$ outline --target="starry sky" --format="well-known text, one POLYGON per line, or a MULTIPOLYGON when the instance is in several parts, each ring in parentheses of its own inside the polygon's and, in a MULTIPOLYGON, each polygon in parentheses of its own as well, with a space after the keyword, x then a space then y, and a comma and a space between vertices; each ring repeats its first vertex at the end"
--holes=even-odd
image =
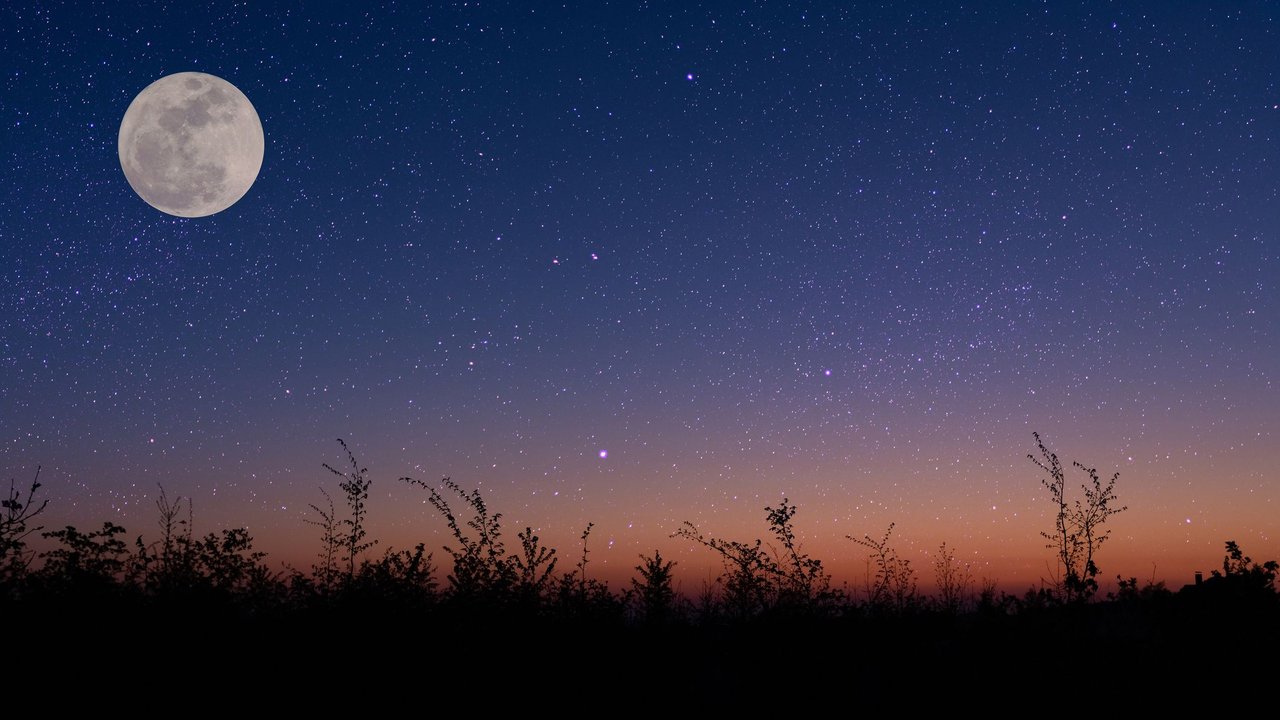
POLYGON ((386 545, 441 544, 443 525, 405 475, 481 488, 514 531, 529 524, 570 557, 590 520, 593 575, 618 582, 654 547, 676 560, 683 587, 694 590, 716 569, 708 552, 669 537, 685 519, 716 536, 751 540, 765 532, 763 507, 790 497, 805 546, 850 582, 863 577, 866 552, 844 537, 893 533, 928 585, 931 553, 944 540, 981 575, 1021 589, 1045 577, 1052 511, 1029 459, 1035 430, 1062 456, 1113 473, 1127 513, 1114 517, 1101 573, 1182 582, 1219 564, 1228 538, 1257 558, 1280 556, 1280 485, 1274 454, 1280 422, 1280 7, 1266 3, 465 3, 187 4, 16 3, 0 8, 0 476, 26 481, 42 464, 50 525, 116 523, 153 536, 157 487, 194 499, 197 532, 247 524, 272 562, 307 566, 319 537, 304 521, 346 439, 372 477, 371 533, 386 545), (241 202, 211 218, 179 219, 158 212, 134 195, 118 165, 117 130, 131 99, 156 78, 188 70, 227 78, 252 101, 265 127, 266 155, 259 178, 241 202))

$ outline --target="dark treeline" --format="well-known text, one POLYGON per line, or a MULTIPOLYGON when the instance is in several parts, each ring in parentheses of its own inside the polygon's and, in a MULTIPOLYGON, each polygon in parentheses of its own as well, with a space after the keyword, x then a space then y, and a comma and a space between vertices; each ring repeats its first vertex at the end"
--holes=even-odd
MULTIPOLYGON (((701 545, 724 562, 722 575, 689 598, 675 591, 675 563, 655 553, 639 557, 628 586, 615 588, 590 576, 591 524, 570 557, 546 546, 529 527, 510 535, 484 497, 446 478, 438 486, 412 477, 401 481, 422 491, 450 533, 445 547, 382 548, 367 532, 368 474, 348 448, 341 467, 324 466, 336 478, 338 502, 327 490, 312 508, 319 549, 313 567, 272 569, 245 528, 195 534, 191 500, 159 493, 155 533, 128 537, 125 529, 109 521, 92 530, 43 528, 39 474, 28 487, 12 486, 0 512, 0 657, 37 666, 102 656, 164 675, 185 664, 244 673, 281 664, 314 670, 370 661, 375 654, 412 652, 415 672, 440 672, 466 687, 509 686, 529 693, 549 688, 551 673, 568 677, 583 693, 661 679, 663 691, 709 701, 748 697, 763 676, 811 687, 880 688, 919 681, 945 685, 1034 679, 1044 673, 1098 672, 1098 659, 1123 657, 1161 678, 1247 675, 1247 657, 1280 641, 1280 601, 1276 561, 1255 562, 1230 540, 1220 570, 1176 592, 1157 582, 1118 578, 1118 589, 1100 597, 1098 552, 1107 538, 1106 521, 1117 513, 1114 475, 1105 483, 1094 469, 1075 463, 1088 479, 1073 498, 1062 465, 1037 436, 1033 461, 1044 473, 1043 485, 1058 512, 1045 540, 1059 567, 1058 575, 1019 595, 997 591, 990 581, 976 579, 945 543, 934 558, 932 596, 918 592, 917 570, 896 552, 892 534, 848 538, 868 554, 870 571, 861 588, 836 584, 821 561, 806 553, 796 531, 797 508, 786 500, 765 510, 765 538, 746 541, 722 539, 686 522, 673 535, 701 545), (37 533, 53 543, 51 549, 35 553, 29 543, 37 533), (903 668, 930 668, 928 680, 903 668)), ((404 674, 408 667, 395 664, 378 672, 404 674)))

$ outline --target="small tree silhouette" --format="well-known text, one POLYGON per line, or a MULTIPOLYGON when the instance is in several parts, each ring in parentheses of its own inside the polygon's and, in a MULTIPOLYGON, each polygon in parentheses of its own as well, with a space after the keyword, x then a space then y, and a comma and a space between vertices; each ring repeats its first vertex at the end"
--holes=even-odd
POLYGON ((1272 560, 1259 564, 1244 554, 1236 541, 1228 540, 1225 544, 1226 550, 1221 571, 1216 570, 1210 571, 1213 577, 1222 579, 1232 587, 1242 593, 1275 595, 1277 575, 1280 574, 1280 563, 1272 560))
POLYGON ((162 485, 156 503, 159 516, 160 539, 148 545, 140 535, 135 540, 135 551, 127 557, 123 580, 127 585, 169 602, 213 601, 224 603, 244 600, 250 603, 275 603, 282 588, 276 575, 261 562, 267 553, 253 550, 253 539, 247 528, 226 529, 197 538, 193 535, 194 525, 191 499, 179 497, 170 500, 162 485))
POLYGON ((1110 536, 1110 530, 1102 527, 1110 517, 1124 511, 1127 507, 1112 507, 1116 500, 1115 487, 1118 471, 1104 486, 1096 469, 1088 467, 1077 461, 1072 464, 1086 473, 1091 481, 1082 485, 1083 499, 1068 500, 1065 473, 1057 455, 1047 449, 1038 432, 1033 434, 1041 457, 1029 454, 1028 458, 1047 475, 1041 481, 1056 508, 1054 529, 1052 533, 1042 532, 1042 536, 1049 541, 1046 547, 1055 551, 1058 565, 1062 574, 1056 585, 1059 593, 1066 602, 1088 600, 1098 589, 1097 577, 1099 570, 1094 559, 1096 553, 1110 536))
POLYGON ((308 506, 320 516, 319 520, 308 518, 304 519, 305 523, 321 528, 321 549, 318 554, 319 562, 312 565, 312 574, 318 588, 324 591, 331 591, 337 581, 339 554, 344 543, 339 530, 339 523, 332 497, 324 489, 320 488, 325 500, 327 510, 311 502, 308 506))
POLYGON ((764 549, 763 542, 758 539, 752 544, 705 536, 689 521, 672 536, 690 540, 714 551, 720 556, 724 565, 724 572, 717 580, 723 587, 722 602, 728 612, 739 619, 755 616, 770 607, 776 593, 775 578, 780 574, 773 560, 764 549))
POLYGON ((587 586, 587 570, 589 551, 588 543, 590 534, 594 526, 594 522, 589 522, 581 536, 582 544, 582 555, 577 567, 577 574, 581 592, 585 594, 587 586))
POLYGON ((1006 615, 1010 613, 1012 602, 1012 598, 1006 593, 997 590, 997 579, 983 576, 980 580, 975 609, 978 614, 984 616, 991 616, 1006 615))
POLYGON ((194 564, 193 513, 191 500, 180 496, 171 501, 161 484, 156 504, 159 515, 158 524, 161 539, 148 547, 140 536, 135 539, 136 549, 132 557, 128 575, 136 582, 140 582, 147 590, 161 593, 192 589, 201 582, 194 564))
POLYGON ((159 485, 159 494, 156 503, 160 516, 158 522, 161 533, 160 547, 157 557, 161 573, 168 575, 185 569, 188 564, 187 554, 183 550, 190 547, 193 528, 192 515, 193 509, 190 499, 186 499, 186 519, 181 518, 184 498, 179 496, 170 502, 162 485, 159 485))
POLYGON ((1171 597, 1173 593, 1168 589, 1163 581, 1155 581, 1154 577, 1146 581, 1141 587, 1137 578, 1133 576, 1127 579, 1117 574, 1117 590, 1108 593, 1109 599, 1129 604, 1140 603, 1171 597))
POLYGON ((726 571, 718 580, 724 587, 723 601, 730 614, 742 619, 779 607, 812 609, 836 600, 837 594, 830 588, 830 576, 819 561, 803 552, 797 540, 792 522, 797 508, 784 498, 779 507, 765 507, 770 532, 779 543, 780 548, 767 547, 760 538, 751 543, 725 540, 704 535, 688 521, 672 536, 691 540, 720 554, 726 571))
POLYGON ((39 481, 40 469, 38 466, 34 478, 25 495, 17 489, 16 482, 11 479, 10 489, 6 498, 0 501, 0 586, 24 576, 35 553, 26 552, 26 538, 32 533, 42 531, 43 527, 29 527, 28 523, 46 509, 49 500, 36 501, 36 493, 42 487, 39 481))
POLYGON ((638 605, 637 609, 641 620, 647 624, 661 624, 671 620, 675 607, 676 594, 673 585, 673 568, 677 563, 673 561, 664 562, 658 550, 651 556, 640 555, 642 563, 634 567, 639 577, 631 579, 632 593, 638 605))
POLYGON ((433 600, 437 586, 432 554, 425 552, 425 544, 419 543, 411 550, 394 550, 389 547, 378 561, 364 561, 356 578, 356 588, 361 592, 369 594, 378 602, 394 601, 409 607, 414 607, 433 600))
POLYGON ((949 548, 944 541, 940 546, 934 562, 935 578, 938 591, 938 605, 944 612, 955 614, 961 610, 967 601, 972 581, 971 566, 968 562, 961 564, 956 558, 954 549, 949 548))
POLYGON ((351 516, 340 521, 348 529, 343 543, 347 554, 347 580, 355 576, 357 557, 377 544, 377 540, 364 541, 367 535, 364 523, 367 512, 365 505, 371 483, 370 479, 366 478, 367 468, 362 468, 356 460, 353 453, 343 439, 336 440, 342 447, 347 456, 350 467, 349 471, 341 471, 324 462, 323 467, 343 479, 340 486, 345 496, 351 516))
POLYGON ((40 572, 55 583, 66 583, 70 588, 93 592, 114 584, 126 570, 127 545, 119 536, 126 532, 125 528, 106 521, 101 530, 85 533, 70 525, 61 530, 42 533, 43 537, 57 541, 61 545, 42 554, 45 564, 40 572))
POLYGON ((556 550, 542 545, 538 536, 534 534, 531 527, 527 527, 524 531, 516 533, 521 543, 521 553, 511 558, 511 563, 517 577, 517 591, 520 599, 528 605, 537 605, 544 596, 557 564, 556 550))
POLYGON ((453 593, 458 596, 477 598, 497 598, 510 592, 516 582, 516 565, 507 555, 501 536, 501 513, 490 514, 488 507, 478 489, 468 493, 448 477, 442 480, 445 489, 461 498, 474 515, 464 523, 469 532, 459 522, 447 498, 435 488, 420 480, 402 476, 401 481, 427 489, 429 503, 444 517, 456 544, 443 547, 453 560, 453 566, 447 578, 453 593))
POLYGON ((556 579, 551 590, 552 609, 560 616, 572 622, 582 622, 611 621, 621 619, 626 611, 626 599, 615 595, 605 582, 589 577, 587 570, 589 562, 589 539, 595 523, 589 522, 580 537, 582 541, 582 554, 574 569, 556 579))
POLYGON ((803 552, 797 540, 792 521, 797 511, 797 507, 784 498, 778 507, 765 507, 770 531, 782 547, 774 551, 774 572, 778 574, 779 604, 811 609, 814 604, 835 599, 831 587, 831 578, 820 561, 803 552))
POLYGON ((873 551, 868 563, 875 566, 874 575, 869 571, 866 590, 868 598, 868 605, 873 611, 903 614, 915 608, 919 600, 915 572, 908 560, 900 558, 890 539, 895 524, 891 523, 882 538, 878 541, 866 534, 861 539, 846 535, 850 540, 873 551))
POLYGON ((255 585, 270 581, 272 574, 260 563, 267 553, 254 550, 252 537, 246 528, 232 528, 209 534, 193 543, 192 552, 195 569, 206 588, 225 595, 248 590, 255 585))

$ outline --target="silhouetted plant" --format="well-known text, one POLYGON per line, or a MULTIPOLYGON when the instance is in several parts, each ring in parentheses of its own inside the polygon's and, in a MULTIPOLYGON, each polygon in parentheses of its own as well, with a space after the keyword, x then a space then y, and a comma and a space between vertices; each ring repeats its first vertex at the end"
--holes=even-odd
POLYGON ((441 480, 445 489, 459 497, 472 513, 472 517, 464 523, 469 532, 459 522, 447 498, 435 488, 420 480, 403 476, 402 481, 428 490, 428 502, 444 517, 455 542, 455 546, 444 546, 444 550, 452 557, 453 565, 447 578, 453 594, 469 597, 499 597, 511 591, 516 581, 515 565, 507 555, 501 536, 501 513, 490 514, 488 507, 478 490, 467 492, 449 478, 441 480))
POLYGON ((868 606, 872 611, 902 614, 916 608, 919 602, 915 572, 909 561, 900 557, 889 541, 895 524, 891 523, 881 539, 877 540, 866 534, 861 539, 846 535, 852 541, 871 550, 869 565, 874 567, 874 574, 869 568, 866 584, 868 606))
POLYGON ((131 560, 130 576, 145 578, 145 584, 151 591, 166 592, 191 588, 198 584, 193 561, 193 507, 190 499, 185 499, 180 496, 170 501, 163 486, 159 486, 159 495, 156 501, 159 518, 160 540, 153 546, 145 545, 141 536, 136 539, 136 550, 131 560))
POLYGON ((148 544, 141 535, 135 538, 135 551, 129 556, 126 580, 140 589, 156 595, 167 595, 189 593, 207 586, 208 582, 196 565, 198 543, 193 536, 193 506, 190 499, 179 496, 171 500, 161 484, 156 502, 158 516, 159 540, 148 544))
POLYGON ((0 501, 0 584, 6 584, 18 579, 25 574, 35 554, 26 551, 26 538, 31 534, 43 530, 43 526, 29 527, 29 523, 46 509, 49 500, 36 501, 36 495, 41 486, 39 480, 40 470, 38 466, 33 480, 25 495, 17 488, 15 481, 11 479, 10 489, 6 498, 0 501))
POLYGON ((135 540, 135 551, 128 556, 124 578, 128 584, 153 595, 175 601, 179 598, 253 599, 253 604, 279 601, 283 588, 276 574, 262 563, 265 553, 253 550, 253 538, 246 528, 226 529, 197 538, 193 535, 194 525, 191 499, 179 497, 170 500, 162 485, 156 501, 160 539, 148 545, 140 535, 135 540))
POLYGON ((182 561, 177 547, 190 544, 192 528, 192 506, 190 500, 186 501, 187 518, 181 518, 184 498, 179 496, 170 502, 162 485, 161 485, 156 503, 160 516, 158 523, 161 531, 160 549, 158 559, 162 571, 170 571, 172 565, 182 561))
POLYGON ((141 590, 147 590, 153 573, 156 560, 154 550, 145 544, 141 535, 134 539, 135 549, 127 556, 125 563, 124 580, 126 584, 141 590))
POLYGON ((580 537, 582 544, 582 549, 580 559, 573 570, 561 576, 558 580, 556 594, 559 603, 563 605, 578 605, 584 602, 590 582, 587 575, 587 567, 589 560, 589 538, 595 523, 589 522, 580 537))
POLYGON ((319 520, 308 518, 304 519, 305 523, 319 527, 321 531, 321 549, 318 554, 319 562, 312 565, 312 573, 317 588, 327 591, 332 589, 337 579, 338 570, 337 563, 343 544, 339 529, 339 523, 332 497, 322 487, 320 491, 324 496, 327 506, 327 511, 313 503, 308 506, 320 516, 319 520))
MULTIPOLYGON (((766 651, 781 658, 804 624, 774 624, 778 619, 828 617, 847 608, 822 562, 806 554, 794 525, 797 509, 787 500, 765 509, 769 532, 764 541, 738 542, 705 536, 689 522, 673 534, 712 549, 723 560, 722 576, 704 585, 698 606, 680 597, 674 588, 674 565, 659 554, 643 555, 626 593, 617 593, 589 574, 591 523, 581 533, 581 557, 569 572, 557 575, 559 554, 528 527, 517 534, 520 544, 508 552, 502 539, 501 513, 492 512, 479 491, 465 491, 446 477, 439 489, 407 477, 402 480, 429 490, 430 505, 444 517, 453 536, 445 548, 453 562, 446 590, 440 594, 432 557, 421 543, 409 550, 388 549, 379 559, 362 558, 352 571, 352 559, 372 546, 364 531, 369 482, 344 442, 351 468, 346 473, 324 466, 342 477, 351 517, 341 519, 328 492, 307 522, 322 529, 322 547, 311 577, 295 570, 288 589, 268 567, 247 529, 237 528, 194 536, 191 500, 159 493, 159 538, 148 545, 138 536, 130 553, 123 528, 109 522, 87 534, 72 527, 42 534, 56 546, 38 556, 46 561, 38 572, 29 572, 2 598, 5 622, 24 621, 43 607, 66 609, 57 594, 78 593, 103 607, 107 618, 132 610, 171 617, 208 616, 212 621, 251 617, 261 607, 317 612, 300 623, 358 617, 387 608, 391 623, 422 617, 402 626, 452 638, 438 623, 455 623, 465 633, 494 619, 499 633, 543 625, 556 631, 617 628, 629 617, 652 629, 682 620, 716 626, 724 619, 766 618, 781 651, 766 651), (501 610, 477 622, 468 613, 501 610), (469 519, 458 519, 454 505, 469 519)), ((1161 583, 1118 578, 1117 606, 1061 611, 1068 598, 1063 578, 1017 596, 996 592, 995 582, 983 579, 977 600, 978 622, 955 622, 934 616, 882 618, 891 629, 919 632, 989 633, 1002 652, 1010 638, 1029 630, 1032 641, 1064 619, 1071 630, 1108 632, 1135 619, 1133 638, 1159 637, 1170 618, 1181 623, 1192 612, 1235 612, 1251 606, 1260 618, 1273 618, 1280 562, 1254 563, 1234 541, 1227 541, 1222 570, 1150 613, 1146 601, 1173 596, 1161 583)), ((1101 524, 1113 513, 1115 477, 1105 485, 1094 470, 1081 466, 1091 480, 1080 501, 1065 503, 1062 467, 1037 437, 1050 490, 1060 512, 1059 526, 1080 572, 1069 599, 1080 600, 1097 573, 1092 554, 1108 536, 1101 524)), ((865 608, 871 616, 906 615, 924 607, 912 566, 893 545, 891 524, 881 538, 849 538, 869 550, 865 608)), ((939 596, 932 608, 955 614, 971 607, 971 568, 944 542, 933 561, 939 596)), ((39 474, 30 491, 21 496, 12 484, 0 518, 6 553, 22 555, 32 519, 45 505, 35 501, 39 474)), ((292 625, 283 615, 267 614, 272 627, 292 625)), ((699 639, 734 637, 717 629, 699 639)), ((492 655, 484 640, 476 663, 492 655)), ((882 632, 860 635, 878 643, 882 632)), ((926 653, 952 645, 948 638, 926 653)), ((663 642, 680 635, 663 630, 663 642)), ((1084 646, 1094 636, 1080 635, 1084 646)))
POLYGON ((721 558, 725 568, 724 573, 717 581, 723 587, 722 604, 729 613, 738 618, 752 617, 769 608, 776 596, 776 579, 780 574, 774 561, 765 550, 762 541, 758 539, 753 544, 726 540, 705 536, 689 521, 672 536, 688 539, 715 551, 721 558))
POLYGON ((226 593, 247 590, 254 585, 269 581, 273 574, 260 563, 267 553, 253 550, 253 539, 246 528, 232 528, 209 534, 194 542, 191 549, 196 572, 208 588, 226 593))
POLYGON ((551 590, 553 609, 560 617, 572 622, 592 622, 622 620, 626 607, 625 599, 613 593, 606 583, 588 576, 589 550, 589 538, 595 524, 589 522, 580 537, 583 543, 581 557, 575 568, 556 579, 551 590))
POLYGON ((1096 469, 1087 467, 1077 461, 1072 464, 1089 475, 1089 482, 1082 485, 1083 499, 1068 500, 1064 469, 1056 454, 1048 450, 1038 433, 1033 433, 1041 458, 1029 454, 1028 458, 1048 476, 1040 479, 1056 509, 1054 529, 1052 533, 1042 532, 1042 536, 1049 541, 1046 547, 1054 550, 1061 575, 1055 582, 1056 590, 1066 602, 1088 600, 1098 589, 1097 577, 1100 572, 1095 562, 1095 554, 1109 537, 1111 531, 1102 527, 1110 517, 1124 511, 1127 507, 1112 507, 1116 500, 1115 487, 1118 471, 1104 486, 1096 469))
POLYGON ((577 567, 577 572, 581 590, 585 593, 587 582, 587 567, 589 556, 589 537, 594 525, 593 521, 588 523, 581 536, 582 544, 582 555, 577 567))
POLYGON ((718 588, 722 580, 718 578, 714 581, 704 579, 694 601, 694 616, 699 625, 710 625, 716 623, 722 618, 724 609, 721 599, 721 594, 718 588))
POLYGON ((1144 585, 1140 586, 1137 577, 1131 577, 1127 580, 1117 575, 1117 590, 1109 595, 1110 599, 1126 603, 1147 602, 1161 598, 1169 598, 1174 594, 1168 589, 1163 581, 1158 582, 1153 579, 1148 580, 1144 585))
POLYGON ((715 551, 721 557, 726 572, 716 581, 723 586, 722 602, 731 615, 742 618, 778 608, 813 610, 819 606, 830 606, 840 595, 831 588, 831 579, 820 561, 802 552, 792 522, 797 509, 785 497, 779 507, 765 507, 770 532, 779 543, 780 548, 766 547, 762 540, 746 543, 705 536, 692 523, 687 522, 672 536, 688 539, 715 551))
POLYGON ((942 611, 953 614, 958 613, 968 600, 969 589, 972 583, 971 564, 966 562, 962 564, 956 559, 954 550, 944 542, 940 546, 934 562, 935 577, 938 593, 938 605, 942 611))
POLYGON ((976 611, 981 615, 1004 615, 1009 613, 1010 609, 1007 595, 998 591, 996 579, 982 577, 976 602, 976 611))
POLYGON ((419 543, 411 550, 396 550, 388 548, 378 561, 365 560, 362 564, 356 579, 355 587, 361 592, 369 594, 381 601, 393 600, 409 606, 420 605, 433 599, 437 588, 432 554, 425 552, 425 544, 419 543))
POLYGON ((1253 593, 1274 595, 1277 576, 1280 571, 1280 563, 1272 560, 1259 564, 1244 554, 1236 541, 1228 540, 1225 544, 1226 550, 1221 571, 1215 570, 1211 571, 1212 577, 1221 579, 1243 593, 1253 593))
POLYGON ((516 533, 521 543, 521 554, 512 557, 511 562, 517 578, 517 591, 521 600, 534 606, 544 597, 558 560, 555 549, 549 548, 541 544, 538 536, 533 533, 532 528, 528 527, 523 532, 516 533))
POLYGON ((100 530, 84 533, 69 525, 61 530, 41 533, 43 537, 57 541, 61 545, 40 555, 46 561, 40 572, 55 583, 64 582, 75 588, 91 590, 115 583, 125 571, 128 548, 121 536, 126 532, 124 528, 107 521, 100 530))
POLYGON ((346 453, 350 468, 348 472, 341 471, 325 463, 324 467, 344 480, 339 484, 345 496, 350 513, 350 517, 343 519, 341 523, 348 529, 343 543, 347 554, 347 574, 348 580, 355 575, 357 557, 377 544, 377 540, 364 541, 367 535, 364 523, 367 512, 365 505, 372 480, 366 478, 367 468, 361 468, 345 441, 339 437, 338 442, 346 453))
POLYGON ((1022 613, 1041 611, 1051 608, 1061 606, 1064 601, 1063 597, 1056 587, 1050 587, 1043 585, 1039 587, 1030 587, 1021 598, 1014 598, 1013 606, 1017 612, 1022 613))
POLYGON ((673 561, 664 562, 659 551, 655 550, 653 556, 640 555, 642 563, 634 568, 639 576, 631 579, 632 595, 637 606, 637 614, 642 621, 648 624, 662 624, 671 620, 675 609, 676 595, 673 585, 673 568, 677 563, 673 561))
POLYGON ((792 521, 798 510, 785 497, 778 507, 765 507, 770 531, 782 547, 774 551, 774 564, 772 570, 777 574, 779 597, 778 604, 810 610, 817 604, 830 603, 839 595, 832 589, 830 574, 825 571, 821 561, 803 552, 797 539, 792 521))

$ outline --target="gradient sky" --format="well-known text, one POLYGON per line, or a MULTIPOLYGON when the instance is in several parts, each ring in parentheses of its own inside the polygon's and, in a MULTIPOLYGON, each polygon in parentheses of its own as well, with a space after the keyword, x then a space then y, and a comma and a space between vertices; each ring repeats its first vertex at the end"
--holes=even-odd
POLYGON ((1022 589, 1045 576, 1052 511, 1027 456, 1037 429, 1060 455, 1115 473, 1127 512, 1112 519, 1113 538, 1099 558, 1104 576, 1164 577, 1175 587, 1220 563, 1227 538, 1258 559, 1280 556, 1280 489, 1275 450, 1280 419, 1280 8, 1274 4, 1130 3, 581 3, 345 3, 126 10, 113 3, 13 3, 0 10, 0 476, 26 480, 43 464, 51 526, 112 521, 153 536, 156 487, 194 499, 197 532, 247 524, 272 562, 307 566, 319 535, 303 522, 346 438, 373 477, 371 531, 384 545, 441 544, 443 524, 401 475, 481 487, 514 530, 530 524, 571 557, 584 524, 594 521, 592 573, 618 581, 653 547, 676 559, 685 589, 698 587, 714 566, 708 551, 668 538, 685 519, 722 538, 753 539, 765 531, 763 507, 790 497, 806 547, 851 582, 861 578, 866 551, 844 538, 894 529, 901 550, 931 583, 930 553, 944 539, 982 575, 1022 589), (132 193, 115 154, 118 126, 132 98, 155 79, 180 71, 204 71, 231 81, 253 101, 266 131, 266 158, 255 186, 229 211, 192 221, 162 215, 132 193))

